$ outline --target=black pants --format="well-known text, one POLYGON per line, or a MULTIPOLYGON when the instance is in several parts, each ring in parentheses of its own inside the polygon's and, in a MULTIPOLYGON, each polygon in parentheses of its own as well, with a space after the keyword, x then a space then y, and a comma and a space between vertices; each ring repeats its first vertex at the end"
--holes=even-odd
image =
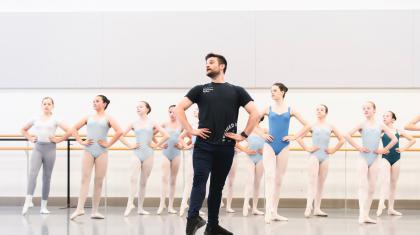
POLYGON ((218 217, 222 194, 222 191, 227 177, 232 165, 234 154, 234 146, 215 145, 199 141, 195 143, 193 154, 193 165, 194 173, 193 184, 190 199, 190 205, 188 213, 188 218, 192 218, 198 215, 206 194, 206 183, 211 172, 209 193, 207 202, 208 208, 208 226, 214 226, 218 224, 218 217))

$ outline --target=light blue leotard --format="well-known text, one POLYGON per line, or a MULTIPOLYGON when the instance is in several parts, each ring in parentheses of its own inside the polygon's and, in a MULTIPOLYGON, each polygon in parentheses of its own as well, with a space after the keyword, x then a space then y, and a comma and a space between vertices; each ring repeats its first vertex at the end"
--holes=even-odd
POLYGON ((287 136, 289 131, 290 120, 291 116, 290 111, 290 107, 289 107, 287 112, 280 114, 273 112, 271 107, 270 105, 268 117, 269 121, 269 134, 275 139, 271 142, 267 142, 272 148, 275 154, 278 155, 283 149, 289 145, 289 141, 283 141, 283 137, 287 136))
POLYGON ((89 117, 86 124, 87 128, 87 139, 92 139, 93 143, 84 149, 88 152, 95 158, 99 157, 101 154, 107 151, 107 149, 98 144, 99 139, 100 140, 107 140, 107 136, 109 129, 110 128, 109 123, 106 117, 98 118, 100 119, 96 120, 92 117, 89 117))
POLYGON ((312 155, 315 155, 318 159, 321 164, 325 159, 329 158, 328 157, 328 154, 324 151, 328 148, 330 140, 331 132, 331 128, 327 126, 313 126, 312 129, 312 136, 313 146, 319 147, 319 150, 315 151, 312 155))
POLYGON ((166 143, 169 146, 166 148, 162 150, 164 151, 162 151, 165 157, 170 161, 172 161, 175 157, 180 156, 180 150, 174 146, 179 142, 179 135, 181 134, 181 130, 178 129, 166 128, 170 136, 166 143))
POLYGON ((381 128, 379 124, 375 124, 375 126, 373 127, 369 127, 365 124, 363 127, 361 132, 363 147, 367 148, 370 151, 367 153, 361 153, 361 156, 365 158, 367 162, 369 167, 373 164, 377 157, 377 155, 374 151, 378 149, 381 138, 381 132, 382 132, 381 128))
POLYGON ((248 142, 248 148, 257 152, 257 153, 253 155, 249 155, 250 159, 256 164, 261 160, 262 160, 262 155, 257 151, 259 150, 263 148, 265 141, 263 138, 257 135, 252 134, 252 135, 249 136, 247 140, 248 142))
POLYGON ((138 158, 141 162, 143 162, 150 157, 153 156, 153 150, 150 146, 151 141, 152 143, 153 137, 153 125, 149 122, 145 127, 141 128, 136 124, 133 125, 133 129, 135 133, 136 137, 136 144, 137 142, 140 146, 140 147, 134 150, 134 153, 138 158))

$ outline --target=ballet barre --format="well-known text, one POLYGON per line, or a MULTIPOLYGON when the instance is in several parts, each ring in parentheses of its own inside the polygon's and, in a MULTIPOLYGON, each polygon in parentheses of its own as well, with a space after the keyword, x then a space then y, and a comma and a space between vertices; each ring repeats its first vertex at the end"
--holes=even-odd
MULTIPOLYGON (((84 147, 79 147, 71 146, 73 141, 77 141, 73 138, 70 138, 66 140, 65 139, 66 147, 57 147, 57 151, 66 151, 67 165, 67 193, 66 197, 67 201, 65 208, 71 208, 70 201, 70 163, 71 151, 79 151, 84 150, 84 147)), ((33 150, 33 147, 29 146, 29 142, 26 138, 21 135, 17 134, 4 134, 0 136, 0 142, 6 142, 11 141, 24 142, 28 143, 26 147, 11 147, 5 146, 7 147, 0 146, 0 151, 23 151, 27 152, 28 164, 28 169, 29 167, 29 156, 28 151, 33 150)), ((107 150, 114 151, 122 151, 133 150, 126 147, 112 147, 107 150)), ((351 148, 340 148, 337 152, 357 152, 358 150, 351 148)), ((302 148, 291 147, 290 151, 302 152, 306 151, 302 148)), ((412 148, 405 150, 408 152, 420 152, 420 148, 412 148)), ((361 135, 355 135, 351 137, 361 138, 361 135)), ((420 135, 413 135, 414 138, 420 138, 420 135)), ((127 135, 124 137, 135 137, 135 135, 127 135)), ((306 135, 305 138, 310 138, 312 135, 306 135)), ((86 137, 86 135, 81 135, 82 139, 86 137)), ((157 148, 154 150, 162 150, 162 148, 157 148)), ((186 151, 190 149, 180 149, 183 151, 186 151)), ((114 135, 108 135, 108 137, 112 137, 114 135)))
MULTIPOLYGON (((19 134, 0 134, 0 140, 10 138, 27 141, 27 139, 21 135, 19 134)), ((353 138, 359 138, 362 136, 359 134, 355 135, 350 136, 353 138)), ((135 135, 133 134, 129 134, 125 136, 123 137, 135 137, 135 135)), ((309 138, 313 136, 311 134, 307 134, 305 137, 305 138, 309 138)), ((411 135, 415 138, 420 138, 420 135, 411 135)), ((79 134, 80 137, 86 137, 86 134, 79 134)), ((108 137, 112 137, 115 135, 110 134, 106 136, 108 137)), ((158 134, 155 136, 159 138, 162 137, 160 134, 158 134)), ((333 134, 330 136, 335 138, 337 137, 333 134)), ((63 135, 56 135, 56 137, 60 137, 63 135)), ((295 134, 291 134, 289 135, 293 135, 295 134)))
MULTIPOLYGON (((19 150, 22 151, 22 150, 26 152, 28 160, 27 161, 27 167, 29 170, 29 156, 28 151, 33 150, 33 149, 34 148, 29 146, 29 141, 21 135, 11 134, 13 135, 0 135, 0 142, 5 141, 24 141, 28 144, 27 145, 26 147, 0 147, 0 150, 9 151, 19 150)), ((67 199, 67 203, 66 208, 70 208, 70 160, 71 142, 76 140, 73 138, 69 138, 66 140, 62 142, 66 142, 66 147, 64 148, 57 148, 57 150, 65 150, 67 154, 67 193, 66 197, 67 199)))
MULTIPOLYGON (((33 147, 0 147, 0 151, 29 151, 33 150, 33 147)), ((108 148, 108 150, 115 151, 123 151, 134 150, 124 147, 111 147, 113 148, 108 148)), ((341 152, 356 152, 359 151, 353 148, 340 148, 340 149, 336 151, 341 152)), ((405 150, 408 152, 420 152, 420 148, 412 148, 405 150)), ((84 150, 84 147, 70 147, 69 150, 73 150, 77 151, 84 150)), ((304 152, 305 150, 301 148, 289 148, 290 151, 300 151, 304 152)), ((64 147, 58 147, 57 150, 62 151, 68 150, 68 148, 64 147)), ((153 150, 162 150, 162 148, 157 148, 153 150)), ((179 149, 185 151, 191 150, 189 149, 179 149)))

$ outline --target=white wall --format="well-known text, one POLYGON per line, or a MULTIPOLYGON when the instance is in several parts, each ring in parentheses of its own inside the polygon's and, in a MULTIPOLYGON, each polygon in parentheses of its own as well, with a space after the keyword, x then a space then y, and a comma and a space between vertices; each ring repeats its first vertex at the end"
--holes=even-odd
MULTIPOLYGON (((150 101, 152 108, 151 118, 159 122, 165 121, 167 117, 166 111, 169 105, 179 100, 188 91, 183 89, 162 90, 120 90, 116 89, 102 90, 48 90, 44 89, 12 90, 3 89, 0 93, 0 106, 2 110, 2 116, 0 124, 0 134, 16 134, 24 123, 31 117, 39 112, 41 98, 45 96, 52 96, 56 102, 55 114, 67 123, 72 124, 85 115, 91 113, 91 100, 97 94, 105 94, 110 98, 111 102, 108 113, 114 116, 123 127, 136 118, 135 108, 137 100, 145 100, 150 101)), ((316 105, 320 103, 328 104, 330 111, 329 120, 345 133, 364 118, 360 108, 365 100, 374 100, 378 106, 377 119, 381 120, 381 114, 387 110, 393 110, 398 116, 397 126, 401 127, 413 117, 419 113, 417 102, 420 98, 420 90, 412 89, 363 89, 357 90, 335 89, 292 89, 287 96, 287 101, 290 105, 303 114, 308 121, 315 121, 314 110, 316 105)), ((330 173, 326 185, 325 198, 357 198, 357 179, 356 166, 357 154, 339 152, 330 158, 330 173)), ((26 189, 26 156, 24 152, 8 151, 0 151, 0 196, 24 196, 26 189)), ((128 192, 129 165, 130 153, 126 151, 111 152, 107 183, 107 196, 126 196, 128 192)), ((282 197, 291 198, 304 198, 306 194, 306 153, 292 152, 282 192, 282 197)), ((402 171, 398 188, 397 198, 412 199, 418 199, 420 195, 420 183, 411 179, 420 177, 417 167, 420 163, 418 153, 404 153, 402 159, 402 171)), ((59 152, 53 176, 51 191, 51 196, 66 196, 66 165, 65 152, 59 152)), ((161 153, 157 152, 155 164, 148 186, 147 196, 158 197, 160 190, 160 165, 161 153)), ((71 192, 74 197, 78 194, 80 183, 80 161, 81 151, 73 151, 72 156, 71 172, 72 176, 71 192)), ((234 191, 236 197, 242 197, 245 183, 244 156, 240 154, 238 171, 234 191)), ((260 108, 270 103, 269 88, 249 90, 260 108)), ((176 196, 180 197, 183 181, 183 174, 181 169, 179 176, 176 196)), ((239 125, 243 127, 247 117, 241 110, 239 125)), ((2 142, 0 146, 25 146, 25 143, 6 143, 2 142)), ((291 132, 298 130, 299 126, 294 119, 291 126, 291 132)), ((40 187, 37 187, 36 195, 40 195, 40 187)))
POLYGON ((415 0, 402 0, 398 1, 384 0, 355 0, 351 1, 341 0, 285 0, 281 1, 271 0, 233 0, 229 1, 217 0, 212 1, 210 5, 207 1, 185 0, 180 0, 176 1, 168 0, 144 1, 132 0, 91 0, 87 1, 83 0, 76 0, 72 1, 62 0, 22 0, 18 1, 10 0, 2 0, 0 4, 1 11, 139 11, 162 10, 170 11, 185 10, 193 11, 220 10, 298 10, 343 9, 405 9, 420 8, 420 3, 415 0))
POLYGON ((0 43, 0 88, 63 88, 67 89, 94 88, 184 88, 193 86, 197 80, 187 78, 202 79, 203 56, 212 51, 225 55, 229 62, 228 71, 232 82, 248 88, 262 88, 270 86, 273 78, 280 78, 292 88, 419 88, 420 80, 420 43, 420 10, 338 10, 300 11, 223 11, 167 12, 163 11, 149 12, 29 12, 0 13, 0 29, 2 36, 0 43))

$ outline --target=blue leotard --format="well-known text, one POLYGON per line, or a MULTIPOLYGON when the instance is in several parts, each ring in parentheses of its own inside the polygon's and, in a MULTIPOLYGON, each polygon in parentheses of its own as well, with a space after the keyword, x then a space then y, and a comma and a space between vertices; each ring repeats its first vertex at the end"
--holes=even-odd
POLYGON ((107 140, 107 136, 110 126, 109 128, 109 123, 106 117, 98 118, 100 119, 96 120, 92 117, 89 117, 86 124, 87 128, 87 139, 91 139, 93 142, 90 146, 86 146, 85 150, 88 152, 95 158, 99 157, 102 153, 106 152, 108 150, 100 145, 99 145, 98 141, 101 140, 107 140))
POLYGON ((256 164, 261 160, 262 160, 262 155, 257 151, 259 150, 263 148, 265 141, 263 138, 257 135, 250 135, 247 140, 248 142, 248 148, 257 152, 256 154, 252 155, 248 155, 251 160, 256 164))
POLYGON ((377 157, 377 155, 374 151, 378 149, 380 140, 381 140, 381 132, 382 132, 381 128, 379 124, 375 124, 375 126, 373 127, 369 127, 365 124, 363 127, 361 132, 363 147, 367 148, 370 151, 367 153, 361 153, 361 156, 365 158, 367 162, 369 167, 373 164, 377 157))
POLYGON ((283 138, 288 135, 291 115, 290 112, 290 107, 289 107, 287 112, 280 114, 273 112, 271 107, 270 105, 268 117, 269 121, 269 134, 275 139, 271 142, 267 142, 272 148, 275 154, 278 155, 283 149, 289 145, 289 141, 283 141, 283 138))
POLYGON ((313 153, 312 154, 316 156, 318 159, 321 164, 325 159, 329 158, 328 157, 328 154, 324 151, 328 148, 330 140, 331 132, 331 128, 327 126, 313 126, 312 129, 312 136, 313 146, 319 147, 319 149, 313 153))
POLYGON ((147 123, 146 126, 141 128, 136 124, 133 125, 133 129, 135 133, 136 137, 136 141, 140 146, 140 147, 134 150, 134 153, 138 158, 141 162, 143 162, 150 157, 153 156, 153 150, 150 146, 151 141, 152 143, 153 137, 153 126, 151 123, 147 123))
POLYGON ((181 130, 178 129, 166 128, 170 136, 166 143, 167 143, 168 147, 164 149, 163 148, 163 153, 166 158, 170 161, 171 161, 177 157, 178 156, 180 156, 180 150, 174 146, 179 142, 179 135, 181 134, 181 130))

